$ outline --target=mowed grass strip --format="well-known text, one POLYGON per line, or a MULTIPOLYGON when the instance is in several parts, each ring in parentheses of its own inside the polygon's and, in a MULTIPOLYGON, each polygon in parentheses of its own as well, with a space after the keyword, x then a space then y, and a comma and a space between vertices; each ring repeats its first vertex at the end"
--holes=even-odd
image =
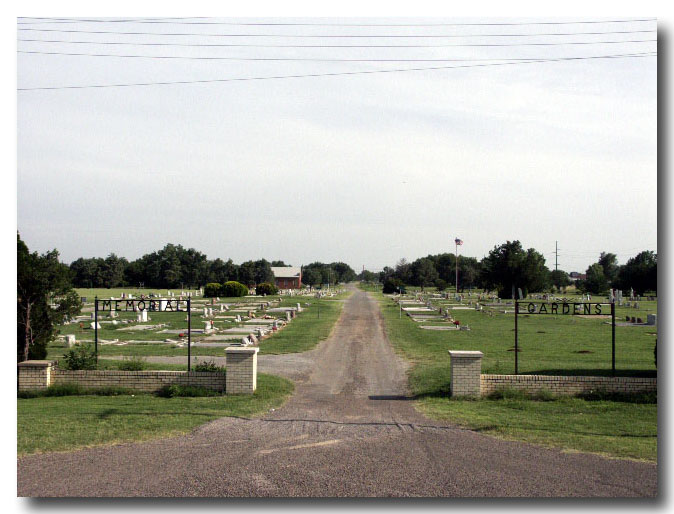
MULTIPOLYGON (((489 374, 512 374, 514 370, 514 352, 510 351, 514 342, 514 315, 498 314, 491 316, 471 310, 455 310, 453 316, 471 327, 471 331, 441 332, 422 330, 405 313, 399 318, 399 307, 381 294, 380 289, 364 287, 380 302, 388 336, 396 351, 414 364, 408 374, 410 388, 417 399, 416 406, 430 418, 449 420, 462 426, 496 436, 570 450, 591 452, 617 457, 655 461, 657 457, 657 404, 610 401, 591 401, 570 397, 559 397, 546 402, 523 398, 464 400, 450 398, 450 360, 447 350, 478 350, 483 352, 482 371, 489 374)), ((538 316, 521 317, 519 363, 521 372, 560 375, 610 375, 611 355, 611 327, 601 319, 538 316)), ((616 327, 616 358, 619 374, 623 376, 656 376, 653 355, 656 327, 616 327)))
MULTIPOLYGON (((292 322, 278 333, 260 342, 260 354, 278 354, 303 352, 312 349, 320 342, 328 338, 341 314, 345 302, 329 299, 317 299, 309 300, 310 308, 298 314, 292 322)), ((339 299, 347 298, 350 294, 339 295, 339 299)), ((305 302, 301 302, 303 306, 305 302)))
POLYGON ((589 401, 574 397, 559 398, 549 401, 538 401, 526 399, 501 399, 461 400, 438 397, 425 397, 419 402, 420 410, 431 418, 448 420, 470 429, 511 440, 518 440, 562 449, 596 453, 608 456, 644 460, 655 462, 657 458, 657 404, 640 404, 610 401, 589 401))
POLYGON ((163 398, 148 394, 141 394, 121 396, 70 396, 23 399, 17 399, 17 451, 19 456, 40 452, 66 451, 93 446, 147 440, 184 434, 202 424, 224 416, 237 416, 250 417, 280 406, 292 392, 294 387, 291 381, 274 375, 258 374, 257 391, 252 395, 227 395, 212 397, 185 397, 163 398))

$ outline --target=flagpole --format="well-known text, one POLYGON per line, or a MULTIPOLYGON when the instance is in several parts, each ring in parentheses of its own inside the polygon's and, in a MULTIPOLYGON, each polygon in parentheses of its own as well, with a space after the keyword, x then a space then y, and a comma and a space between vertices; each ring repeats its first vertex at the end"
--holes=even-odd
POLYGON ((456 269, 455 282, 456 294, 458 297, 458 244, 458 240, 459 239, 455 238, 455 265, 456 269))

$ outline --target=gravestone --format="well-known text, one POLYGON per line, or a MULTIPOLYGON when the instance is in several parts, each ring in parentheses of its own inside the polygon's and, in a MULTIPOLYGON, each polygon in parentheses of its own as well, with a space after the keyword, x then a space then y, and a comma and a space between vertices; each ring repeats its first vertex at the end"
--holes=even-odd
POLYGON ((66 347, 70 348, 74 346, 76 343, 76 337, 75 335, 67 334, 69 335, 65 335, 65 341, 66 347))
POLYGON ((657 324, 657 318, 656 314, 648 314, 647 317, 647 325, 654 326, 658 325, 657 324))
POLYGON ((291 321, 291 316, 290 311, 286 311, 286 319, 287 321, 291 321))
POLYGON ((100 323, 93 322, 89 324, 92 330, 98 328, 96 329, 101 329, 100 323))

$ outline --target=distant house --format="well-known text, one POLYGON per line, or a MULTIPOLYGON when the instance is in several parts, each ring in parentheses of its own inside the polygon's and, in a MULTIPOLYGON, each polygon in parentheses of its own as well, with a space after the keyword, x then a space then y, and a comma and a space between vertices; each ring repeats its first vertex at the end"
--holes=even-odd
POLYGON ((577 272, 573 271, 575 272, 570 272, 569 275, 570 280, 574 281, 574 282, 580 279, 581 280, 585 280, 588 276, 584 273, 580 274, 582 273, 577 272))
POLYGON ((275 277, 275 285, 281 289, 300 289, 302 285, 302 271, 301 267, 270 267, 275 277))

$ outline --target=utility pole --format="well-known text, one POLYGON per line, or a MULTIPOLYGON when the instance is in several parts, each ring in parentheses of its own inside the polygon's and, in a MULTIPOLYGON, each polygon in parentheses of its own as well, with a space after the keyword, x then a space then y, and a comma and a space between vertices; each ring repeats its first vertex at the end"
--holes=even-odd
POLYGON ((557 247, 558 242, 556 240, 555 245, 555 271, 557 271, 558 267, 558 245, 557 247))

